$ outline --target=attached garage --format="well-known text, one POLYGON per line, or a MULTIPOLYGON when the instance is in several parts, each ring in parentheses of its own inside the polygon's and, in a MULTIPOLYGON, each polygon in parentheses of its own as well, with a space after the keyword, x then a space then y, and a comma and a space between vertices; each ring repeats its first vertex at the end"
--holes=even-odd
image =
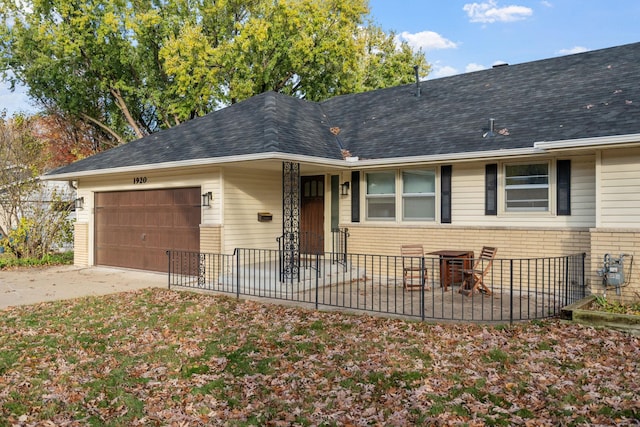
POLYGON ((183 251, 199 251, 201 214, 200 197, 200 187, 187 188, 165 189, 135 191, 99 192, 95 194, 95 265, 113 266, 156 271, 166 271, 168 263, 166 253, 169 249, 183 251))

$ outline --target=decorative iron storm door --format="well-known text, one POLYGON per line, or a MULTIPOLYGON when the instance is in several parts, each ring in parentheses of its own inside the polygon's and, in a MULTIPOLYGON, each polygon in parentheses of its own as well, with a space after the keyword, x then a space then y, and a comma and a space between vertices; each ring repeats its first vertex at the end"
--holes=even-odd
POLYGON ((283 170, 282 174, 283 184, 283 231, 280 243, 280 271, 281 281, 299 279, 300 271, 300 167, 299 163, 287 162, 283 162, 283 170))

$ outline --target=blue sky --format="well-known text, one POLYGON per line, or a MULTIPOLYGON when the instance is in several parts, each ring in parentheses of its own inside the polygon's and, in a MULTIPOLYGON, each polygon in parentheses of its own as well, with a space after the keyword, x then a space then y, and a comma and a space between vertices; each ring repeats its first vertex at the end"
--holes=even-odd
MULTIPOLYGON (((469 1, 445 0, 370 0, 371 14, 375 22, 386 31, 394 31, 401 40, 405 40, 415 48, 422 48, 432 68, 430 79, 488 68, 497 63, 515 64, 567 54, 615 46, 640 41, 640 0, 489 0, 469 1)), ((23 88, 12 93, 0 81, 0 110, 6 109, 9 114, 19 111, 33 112, 23 88)))
POLYGON ((386 31, 392 31, 415 48, 422 48, 432 68, 430 79, 488 68, 497 63, 522 63, 567 54, 615 46, 640 41, 640 0, 482 0, 470 1, 448 0, 370 0, 370 6, 374 21, 386 31))

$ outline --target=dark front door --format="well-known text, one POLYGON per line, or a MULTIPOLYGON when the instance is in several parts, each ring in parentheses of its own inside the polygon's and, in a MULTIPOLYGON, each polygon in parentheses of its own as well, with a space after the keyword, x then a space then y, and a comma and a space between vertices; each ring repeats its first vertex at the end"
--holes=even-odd
POLYGON ((316 254, 324 252, 324 176, 309 176, 301 177, 301 208, 300 231, 300 252, 304 254, 316 254))

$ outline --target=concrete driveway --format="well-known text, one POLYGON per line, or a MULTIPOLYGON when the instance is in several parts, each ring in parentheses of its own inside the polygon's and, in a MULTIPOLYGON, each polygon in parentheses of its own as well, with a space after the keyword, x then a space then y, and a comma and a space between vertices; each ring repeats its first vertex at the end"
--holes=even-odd
POLYGON ((152 287, 167 287, 167 274, 105 267, 78 267, 69 265, 38 268, 24 268, 0 271, 0 309, 13 306, 88 296, 94 296, 152 287))

